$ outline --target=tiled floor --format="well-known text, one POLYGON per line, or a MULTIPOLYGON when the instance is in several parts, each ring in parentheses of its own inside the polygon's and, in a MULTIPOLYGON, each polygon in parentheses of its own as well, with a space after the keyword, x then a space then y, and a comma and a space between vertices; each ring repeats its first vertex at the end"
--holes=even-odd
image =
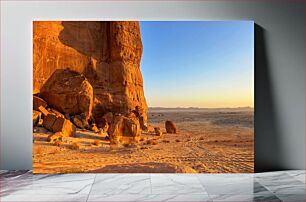
POLYGON ((33 175, 28 171, 1 171, 0 196, 0 201, 85 201, 150 201, 154 202, 161 201, 242 201, 288 201, 296 202, 305 201, 305 171, 295 171, 282 171, 266 173, 248 174, 76 174, 54 175, 33 175))

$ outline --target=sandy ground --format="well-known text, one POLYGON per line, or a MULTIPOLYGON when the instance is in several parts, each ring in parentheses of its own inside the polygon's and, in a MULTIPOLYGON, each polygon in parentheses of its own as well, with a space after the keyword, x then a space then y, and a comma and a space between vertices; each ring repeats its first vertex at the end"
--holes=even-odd
POLYGON ((178 134, 165 134, 161 137, 155 136, 153 132, 143 133, 141 142, 136 145, 111 146, 106 138, 106 134, 99 134, 83 130, 77 130, 77 137, 64 138, 63 143, 59 146, 50 143, 46 141, 48 133, 33 132, 33 173, 57 173, 98 172, 117 173, 115 172, 136 173, 142 173, 146 172, 151 173, 216 173, 248 173, 254 171, 254 134, 253 121, 254 113, 253 109, 248 108, 226 109, 167 109, 155 108, 149 110, 148 116, 149 124, 149 131, 152 131, 154 126, 160 126, 165 133, 164 124, 165 120, 171 120, 176 123, 178 130, 178 134), (75 142, 79 143, 80 148, 75 150, 70 147, 75 142), (96 140, 100 140, 98 145, 93 144, 96 140))

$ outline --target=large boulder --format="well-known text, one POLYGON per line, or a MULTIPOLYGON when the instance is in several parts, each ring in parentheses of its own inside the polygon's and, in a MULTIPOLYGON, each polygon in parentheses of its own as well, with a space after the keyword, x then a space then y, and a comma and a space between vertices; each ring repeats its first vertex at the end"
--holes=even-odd
POLYGON ((109 138, 111 142, 111 143, 115 144, 122 143, 120 144, 131 143, 135 143, 139 142, 141 134, 141 130, 139 122, 137 118, 133 117, 128 117, 121 115, 115 115, 112 123, 111 124, 109 131, 109 138))
POLYGON ((55 122, 53 126, 52 127, 52 131, 55 132, 62 132, 62 135, 65 137, 71 137, 75 136, 76 128, 70 121, 62 117, 58 117, 55 122))
POLYGON ((166 132, 169 133, 176 133, 177 131, 177 129, 175 123, 171 121, 167 120, 165 123, 166 132))
POLYGON ((43 120, 43 127, 51 131, 52 131, 52 127, 54 124, 57 118, 58 117, 54 114, 48 113, 50 114, 47 114, 43 120))
POLYGON ((54 108, 64 114, 67 113, 73 115, 85 113, 87 117, 90 117, 92 109, 93 99, 93 89, 91 85, 85 77, 85 76, 77 72, 66 69, 57 69, 51 76, 42 87, 40 92, 40 96, 46 101, 47 101, 48 105, 54 108))

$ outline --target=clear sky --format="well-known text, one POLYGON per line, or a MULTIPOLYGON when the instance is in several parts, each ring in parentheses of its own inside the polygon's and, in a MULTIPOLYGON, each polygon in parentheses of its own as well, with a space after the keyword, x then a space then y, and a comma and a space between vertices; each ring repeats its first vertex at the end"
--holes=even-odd
POLYGON ((226 107, 254 107, 254 25, 253 21, 163 21, 159 22, 143 21, 140 24, 143 47, 143 53, 141 63, 141 70, 143 75, 145 96, 149 107, 205 107, 209 108, 226 107))

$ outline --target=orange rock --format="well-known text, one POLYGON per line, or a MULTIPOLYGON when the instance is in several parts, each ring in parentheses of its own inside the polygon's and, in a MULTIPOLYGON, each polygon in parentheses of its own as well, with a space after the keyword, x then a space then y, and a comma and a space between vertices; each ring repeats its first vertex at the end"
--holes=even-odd
POLYGON ((58 141, 62 141, 63 134, 61 132, 57 132, 53 134, 52 134, 47 137, 47 141, 49 142, 53 142, 51 143, 58 141))
POLYGON ((33 117, 33 126, 36 126, 38 123, 41 117, 41 112, 34 110, 33 111, 32 115, 33 117))
POLYGON ((137 119, 130 118, 120 115, 116 115, 110 127, 109 132, 109 137, 112 144, 116 144, 121 143, 121 144, 130 143, 135 143, 139 142, 141 134, 141 130, 139 122, 137 119))
POLYGON ((44 108, 46 107, 40 106, 38 107, 38 111, 40 111, 43 115, 45 118, 49 113, 50 112, 46 109, 44 108))
POLYGON ((63 114, 56 110, 52 108, 49 110, 57 116, 63 117, 64 119, 65 116, 63 114))
POLYGON ((156 136, 162 136, 163 133, 162 132, 160 128, 159 127, 155 127, 154 130, 156 136))
POLYGON ((91 128, 89 129, 97 133, 99 132, 99 130, 96 125, 97 124, 92 124, 91 128))
POLYGON ((76 129, 74 125, 68 120, 62 117, 59 117, 54 114, 49 113, 44 119, 43 124, 44 128, 48 129, 49 131, 56 132, 61 132, 62 134, 62 136, 68 137, 73 136, 75 135, 76 129))
POLYGON ((44 128, 49 129, 47 130, 52 131, 52 127, 57 119, 57 116, 53 114, 49 113, 50 114, 47 114, 43 120, 43 124, 44 128))
MULTIPOLYGON (((147 106, 143 89, 143 81, 140 69, 140 62, 142 54, 142 46, 139 23, 135 21, 109 22, 89 21, 91 22, 81 21, 62 22, 60 21, 37 21, 33 23, 33 89, 34 93, 40 93, 42 87, 52 74, 58 69, 62 69, 69 68, 74 71, 84 74, 94 89, 95 104, 93 110, 95 118, 102 116, 107 112, 119 113, 126 115, 137 107, 143 110, 139 113, 143 118, 144 126, 147 121, 147 106)), ((71 102, 68 98, 66 101, 71 102)), ((60 109, 56 109, 63 113, 60 109)))
POLYGON ((44 108, 47 107, 47 103, 41 98, 37 96, 34 96, 33 94, 33 110, 39 110, 37 109, 41 106, 43 106, 44 108))
POLYGON ((46 82, 41 89, 40 94, 42 98, 47 101, 48 105, 54 108, 62 113, 68 113, 72 115, 80 114, 84 112, 88 118, 91 116, 92 107, 93 99, 93 88, 85 77, 85 76, 75 71, 58 69, 52 75, 46 82))
POLYGON ((71 137, 75 136, 76 128, 70 121, 62 117, 58 117, 54 123, 52 127, 52 131, 55 132, 61 132, 63 137, 71 137))
POLYGON ((143 115, 138 117, 141 128, 143 131, 148 131, 148 128, 146 124, 145 118, 143 115))
POLYGON ((176 133, 177 131, 176 124, 175 126, 174 122, 168 120, 165 122, 165 126, 167 133, 176 133))

